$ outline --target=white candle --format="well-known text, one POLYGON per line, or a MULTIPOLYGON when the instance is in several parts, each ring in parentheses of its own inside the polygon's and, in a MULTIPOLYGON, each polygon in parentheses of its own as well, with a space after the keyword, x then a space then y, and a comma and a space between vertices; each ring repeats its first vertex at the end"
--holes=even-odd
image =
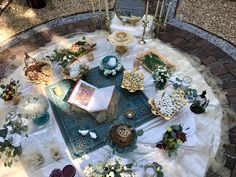
POLYGON ((107 19, 110 19, 109 16, 108 1, 108 0, 105 0, 105 7, 107 19))
POLYGON ((98 4, 99 12, 101 12, 101 0, 98 0, 98 4))
POLYGON ((154 169, 149 167, 149 168, 146 169, 146 173, 147 175, 145 176, 149 177, 153 177, 155 174, 155 173, 154 169))
POLYGON ((95 17, 95 13, 94 4, 93 0, 89 0, 91 1, 93 14, 95 17))
POLYGON ((147 20, 148 10, 149 4, 149 0, 148 0, 146 4, 146 8, 145 17, 146 22, 147 20))
POLYGON ((153 16, 157 17, 158 10, 159 6, 160 0, 158 0, 157 3, 155 13, 155 15, 153 16))
POLYGON ((164 6, 165 2, 165 0, 162 1, 161 11, 160 9, 159 19, 161 19, 164 6))
POLYGON ((164 26, 166 24, 169 13, 171 8, 172 2, 172 0, 169 4, 166 14, 164 21, 164 26))

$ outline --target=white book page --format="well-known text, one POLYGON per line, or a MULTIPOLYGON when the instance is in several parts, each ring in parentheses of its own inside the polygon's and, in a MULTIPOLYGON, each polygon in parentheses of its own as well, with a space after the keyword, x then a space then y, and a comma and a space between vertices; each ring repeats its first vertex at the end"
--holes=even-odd
POLYGON ((108 86, 110 87, 101 88, 96 90, 92 97, 91 101, 88 106, 88 110, 89 112, 93 112, 100 111, 108 109, 111 99, 112 98, 115 86, 108 86))

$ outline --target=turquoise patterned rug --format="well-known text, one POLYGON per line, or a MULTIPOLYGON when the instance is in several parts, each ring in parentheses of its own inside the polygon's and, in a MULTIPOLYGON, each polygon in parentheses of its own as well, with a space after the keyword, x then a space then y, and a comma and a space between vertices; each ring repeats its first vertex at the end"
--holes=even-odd
POLYGON ((80 157, 85 154, 93 151, 105 145, 106 145, 105 141, 107 137, 109 129, 114 123, 118 123, 120 122, 127 123, 135 127, 139 126, 157 117, 151 113, 151 107, 147 104, 148 99, 143 92, 139 91, 131 93, 124 89, 120 87, 122 80, 123 75, 123 71, 119 73, 115 76, 104 76, 100 71, 98 67, 92 69, 84 76, 83 80, 99 88, 114 85, 116 86, 113 98, 108 110, 109 111, 105 111, 96 113, 89 113, 82 109, 72 106, 68 103, 66 101, 72 90, 76 82, 69 80, 63 80, 55 84, 46 87, 46 92, 48 96, 51 106, 58 124, 67 146, 71 154, 72 158, 80 157), (84 136, 79 134, 78 130, 85 130, 85 128, 95 133, 99 136, 95 139, 93 139, 88 135, 84 136), (135 116, 132 120, 125 117, 124 114, 128 109, 133 109, 135 112, 135 116), (56 96, 53 89, 58 86, 62 87, 64 93, 60 96, 56 96), (106 119, 110 119, 104 122, 102 122, 106 119))

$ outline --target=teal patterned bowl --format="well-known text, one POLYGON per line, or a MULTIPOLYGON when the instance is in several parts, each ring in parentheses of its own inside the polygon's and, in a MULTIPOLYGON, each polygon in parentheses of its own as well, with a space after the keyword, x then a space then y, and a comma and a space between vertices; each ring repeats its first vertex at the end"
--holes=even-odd
POLYGON ((102 70, 104 75, 106 76, 111 75, 115 76, 117 72, 121 70, 123 66, 122 65, 115 56, 107 56, 103 58, 101 62, 99 67, 100 69, 101 70, 102 70), (113 60, 113 62, 117 62, 113 65, 112 66, 111 60, 113 60))

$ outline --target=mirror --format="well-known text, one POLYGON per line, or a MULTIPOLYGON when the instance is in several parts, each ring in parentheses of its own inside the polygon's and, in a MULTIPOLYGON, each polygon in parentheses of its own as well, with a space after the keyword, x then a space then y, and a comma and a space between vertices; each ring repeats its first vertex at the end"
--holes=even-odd
POLYGON ((144 15, 145 11, 145 0, 116 0, 115 8, 115 12, 118 17, 123 23, 123 24, 128 23, 135 25, 137 22, 141 20, 144 15))

